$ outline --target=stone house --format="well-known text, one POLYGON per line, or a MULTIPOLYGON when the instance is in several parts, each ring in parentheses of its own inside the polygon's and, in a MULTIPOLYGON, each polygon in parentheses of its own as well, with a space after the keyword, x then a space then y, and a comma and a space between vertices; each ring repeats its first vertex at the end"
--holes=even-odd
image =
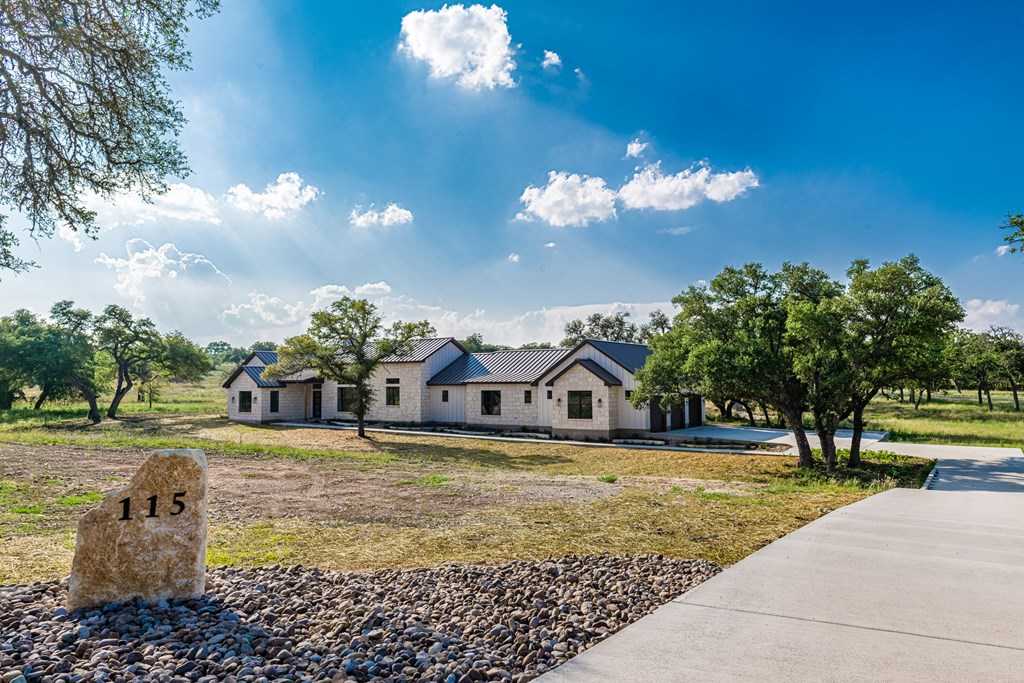
MULTIPOLYGON (((666 412, 657 405, 635 408, 629 400, 636 383, 635 374, 651 352, 646 345, 587 339, 573 348, 541 349, 517 349, 483 353, 468 353, 454 338, 417 339, 408 354, 387 357, 372 377, 373 399, 366 417, 369 422, 409 425, 448 425, 509 431, 536 431, 564 437, 603 439, 665 431, 699 425, 704 421, 704 400, 696 394, 666 412)), ((258 351, 246 358, 224 382, 229 419, 241 422, 308 421, 328 420, 353 421, 351 388, 317 376, 309 370, 279 379, 263 378, 262 369, 278 360, 274 352, 258 351)))

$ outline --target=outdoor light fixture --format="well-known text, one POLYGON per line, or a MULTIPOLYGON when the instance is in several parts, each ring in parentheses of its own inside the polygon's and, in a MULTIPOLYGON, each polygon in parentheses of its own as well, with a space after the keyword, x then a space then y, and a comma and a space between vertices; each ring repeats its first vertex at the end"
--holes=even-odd
POLYGON ((599 397, 597 402, 598 402, 599 405, 603 404, 602 403, 602 398, 599 397))

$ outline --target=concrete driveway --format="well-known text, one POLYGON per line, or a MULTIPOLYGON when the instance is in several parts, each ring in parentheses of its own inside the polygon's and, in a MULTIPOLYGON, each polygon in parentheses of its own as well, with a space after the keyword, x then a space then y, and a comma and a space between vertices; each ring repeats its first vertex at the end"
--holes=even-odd
POLYGON ((710 580, 541 678, 544 683, 609 681, 981 681, 1024 681, 1024 454, 1018 449, 982 448, 885 443, 870 447, 940 458, 928 490, 894 489, 832 512, 760 550, 710 580))
MULTIPOLYGON (((785 444, 795 447, 795 439, 791 430, 731 425, 703 425, 703 426, 669 431, 667 435, 685 438, 715 439, 730 441, 744 441, 755 443, 785 444)), ((887 436, 887 432, 873 431, 864 431, 861 443, 868 444, 884 440, 887 436)), ((836 443, 838 448, 849 448, 853 430, 837 430, 836 443)), ((807 435, 812 448, 820 448, 820 441, 811 431, 807 435)))

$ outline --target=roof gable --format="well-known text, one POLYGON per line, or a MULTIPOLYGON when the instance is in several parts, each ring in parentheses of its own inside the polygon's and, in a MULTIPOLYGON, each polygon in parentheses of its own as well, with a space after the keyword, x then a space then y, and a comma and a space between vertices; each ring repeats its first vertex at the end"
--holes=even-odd
POLYGON ((613 360, 629 372, 635 374, 645 363, 647 358, 651 353, 650 348, 644 344, 591 339, 586 339, 580 346, 589 344, 613 360))
POLYGON ((553 386, 558 379, 577 366, 581 367, 590 372, 603 381, 606 386, 622 386, 621 380, 606 370, 592 359, 576 359, 564 368, 548 381, 546 382, 546 386, 553 386))

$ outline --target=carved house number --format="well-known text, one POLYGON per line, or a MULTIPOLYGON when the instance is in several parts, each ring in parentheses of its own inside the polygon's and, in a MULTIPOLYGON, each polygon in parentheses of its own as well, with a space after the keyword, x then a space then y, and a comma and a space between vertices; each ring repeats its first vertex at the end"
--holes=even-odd
MULTIPOLYGON (((176 516, 181 514, 185 509, 185 502, 179 499, 184 496, 187 492, 175 492, 172 501, 174 508, 170 513, 171 516, 176 516)), ((148 510, 145 518, 156 518, 160 516, 157 512, 158 496, 154 495, 146 498, 148 510)), ((131 512, 131 497, 120 500, 122 514, 118 521, 127 521, 132 519, 131 512)))

